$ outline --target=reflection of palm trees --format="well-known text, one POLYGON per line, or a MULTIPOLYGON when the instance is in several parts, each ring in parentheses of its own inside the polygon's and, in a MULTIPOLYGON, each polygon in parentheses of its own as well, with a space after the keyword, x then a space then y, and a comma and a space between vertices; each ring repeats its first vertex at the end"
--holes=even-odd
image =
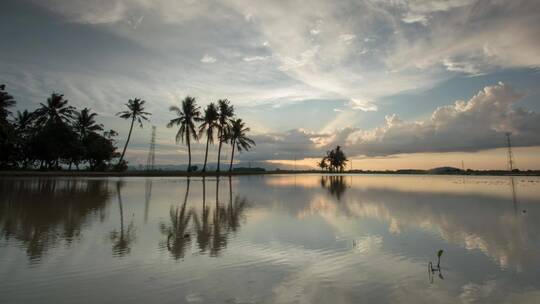
POLYGON ((222 232, 221 227, 225 224, 227 219, 225 215, 227 210, 219 204, 219 177, 217 177, 216 182, 216 197, 212 223, 213 224, 212 239, 210 254, 212 256, 218 256, 220 251, 227 245, 227 238, 226 234, 222 232))
POLYGON ((130 247, 131 243, 135 240, 135 229, 132 221, 125 230, 124 226, 123 205, 122 201, 121 190, 122 182, 118 180, 116 184, 117 192, 117 198, 119 206, 120 220, 120 231, 113 230, 110 234, 110 238, 113 243, 113 253, 119 256, 123 256, 129 253, 131 249, 130 247))
POLYGON ((168 251, 172 254, 175 259, 179 259, 184 257, 186 248, 190 243, 190 236, 188 230, 189 222, 192 214, 186 210, 189 193, 190 184, 190 180, 188 177, 187 182, 186 191, 184 201, 181 208, 171 208, 170 213, 170 218, 171 222, 169 226, 162 224, 160 227, 161 232, 167 236, 166 245, 168 251))
POLYGON ((24 179, 19 180, 5 179, 0 179, 0 237, 7 240, 14 239, 21 243, 30 260, 38 260, 47 253, 47 249, 55 247, 62 242, 71 245, 80 238, 84 223, 89 220, 89 215, 94 214, 98 215, 105 207, 109 199, 108 184, 102 180, 65 180, 44 178, 30 180, 24 179))
POLYGON ((247 203, 247 199, 236 196, 233 204, 232 193, 232 187, 231 176, 229 176, 229 206, 227 209, 228 222, 227 220, 228 228, 235 233, 240 226, 240 220, 242 219, 244 210, 248 204, 247 203))
POLYGON ((197 241, 199 248, 200 252, 205 252, 210 245, 210 240, 212 233, 209 220, 210 208, 206 204, 206 184, 205 177, 202 178, 203 192, 203 201, 202 214, 200 220, 195 210, 192 210, 193 214, 193 217, 197 235, 197 241))
POLYGON ((321 176, 321 180, 320 181, 321 187, 327 189, 330 194, 335 196, 339 200, 344 193, 347 187, 346 181, 345 180, 343 176, 321 176))
POLYGON ((227 206, 220 205, 219 196, 219 187, 220 181, 219 176, 216 180, 215 199, 215 205, 213 209, 206 202, 206 178, 202 177, 202 211, 194 207, 188 211, 186 207, 188 199, 189 187, 190 183, 188 178, 185 200, 180 208, 172 209, 170 213, 171 221, 170 225, 161 224, 160 229, 167 237, 166 247, 176 259, 184 257, 186 249, 191 243, 190 229, 193 229, 196 234, 196 240, 198 248, 201 253, 209 252, 211 257, 219 256, 220 252, 227 246, 229 233, 239 231, 246 207, 249 206, 247 199, 236 196, 233 201, 231 180, 229 178, 229 202, 227 206), (193 227, 190 227, 190 219, 193 218, 193 227))

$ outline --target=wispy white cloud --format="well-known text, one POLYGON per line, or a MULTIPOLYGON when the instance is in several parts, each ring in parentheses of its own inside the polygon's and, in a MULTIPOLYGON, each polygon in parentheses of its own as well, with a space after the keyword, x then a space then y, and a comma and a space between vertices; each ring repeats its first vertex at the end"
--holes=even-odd
POLYGON ((201 59, 200 61, 203 63, 213 63, 217 62, 217 59, 216 58, 211 56, 207 54, 205 54, 201 59))

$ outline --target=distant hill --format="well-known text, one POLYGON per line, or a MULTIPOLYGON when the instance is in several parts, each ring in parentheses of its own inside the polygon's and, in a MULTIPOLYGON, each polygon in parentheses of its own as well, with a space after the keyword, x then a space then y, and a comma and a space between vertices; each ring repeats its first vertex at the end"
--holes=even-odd
POLYGON ((452 167, 436 167, 438 168, 429 169, 427 172, 430 174, 450 174, 463 173, 464 171, 458 168, 452 167))

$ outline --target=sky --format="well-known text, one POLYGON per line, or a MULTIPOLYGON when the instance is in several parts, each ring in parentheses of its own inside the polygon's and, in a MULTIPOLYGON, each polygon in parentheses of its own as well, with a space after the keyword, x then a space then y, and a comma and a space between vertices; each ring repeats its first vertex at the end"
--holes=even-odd
MULTIPOLYGON (((266 0, 3 0, 0 12, 0 81, 17 100, 19 109, 34 109, 53 92, 62 92, 73 106, 88 107, 100 114, 100 123, 119 132, 118 145, 123 146, 130 123, 115 116, 130 98, 145 99, 152 118, 143 129, 135 129, 126 156, 131 165, 146 163, 152 124, 157 127, 156 164, 183 165, 187 162, 187 147, 174 141, 176 130, 164 127, 175 116, 167 110, 188 95, 196 97, 200 107, 225 97, 234 104, 237 115, 247 123, 257 144, 254 150, 237 155, 237 163, 260 165, 270 168, 313 168, 316 160, 337 145, 342 146, 354 169, 428 168, 446 166, 480 169, 506 169, 506 134, 510 132, 517 166, 522 169, 540 169, 540 1, 472 0, 356 0, 332 1, 266 0)), ((203 141, 193 147, 194 163, 202 163, 204 156, 203 141)), ((209 158, 216 160, 216 147, 211 147, 209 158)), ((227 146, 222 161, 228 161, 230 150, 227 146)))

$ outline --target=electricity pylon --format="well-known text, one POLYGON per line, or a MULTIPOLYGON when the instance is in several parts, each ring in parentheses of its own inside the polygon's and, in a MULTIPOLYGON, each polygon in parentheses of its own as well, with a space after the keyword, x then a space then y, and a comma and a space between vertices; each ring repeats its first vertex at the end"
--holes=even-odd
POLYGON ((514 170, 515 164, 513 156, 511 141, 511 134, 509 131, 507 134, 506 132, 507 143, 507 147, 508 151, 507 152, 508 164, 508 169, 510 172, 514 170))
POLYGON ((148 155, 146 166, 146 170, 149 171, 154 170, 155 164, 155 145, 156 127, 154 126, 152 126, 152 133, 151 138, 148 155))

